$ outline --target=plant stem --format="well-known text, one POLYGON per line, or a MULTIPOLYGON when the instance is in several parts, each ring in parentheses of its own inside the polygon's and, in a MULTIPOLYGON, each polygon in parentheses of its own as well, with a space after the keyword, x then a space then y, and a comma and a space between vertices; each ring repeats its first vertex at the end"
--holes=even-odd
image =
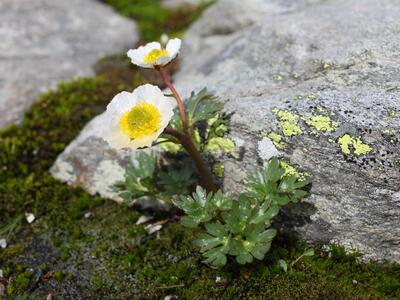
POLYGON ((190 136, 175 129, 171 128, 166 128, 163 132, 174 137, 180 141, 182 145, 192 158, 193 159, 198 170, 200 175, 200 180, 204 188, 209 192, 214 191, 214 193, 217 189, 213 181, 212 176, 207 166, 192 141, 190 136))
POLYGON ((174 96, 177 102, 178 108, 182 121, 184 132, 189 135, 189 129, 187 117, 182 99, 172 84, 169 76, 162 67, 155 68, 160 74, 164 83, 170 90, 174 96))

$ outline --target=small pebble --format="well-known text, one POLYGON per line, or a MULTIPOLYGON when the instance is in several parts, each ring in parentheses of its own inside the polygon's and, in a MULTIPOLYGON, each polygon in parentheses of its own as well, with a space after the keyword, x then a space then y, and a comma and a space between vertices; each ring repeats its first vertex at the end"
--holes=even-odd
POLYGON ((138 225, 146 223, 154 218, 152 216, 142 215, 142 217, 141 215, 137 221, 136 220, 136 225, 138 225))
POLYGON ((31 213, 25 213, 25 217, 27 222, 30 224, 33 222, 34 222, 35 218, 35 216, 31 213))
POLYGON ((91 215, 91 212, 88 212, 84 214, 84 216, 86 219, 91 217, 92 213, 91 215))
POLYGON ((145 227, 145 229, 149 235, 150 235, 162 229, 162 225, 158 225, 150 224, 145 227))
POLYGON ((4 249, 7 247, 7 241, 6 240, 2 238, 1 240, 0 238, 0 247, 4 249))

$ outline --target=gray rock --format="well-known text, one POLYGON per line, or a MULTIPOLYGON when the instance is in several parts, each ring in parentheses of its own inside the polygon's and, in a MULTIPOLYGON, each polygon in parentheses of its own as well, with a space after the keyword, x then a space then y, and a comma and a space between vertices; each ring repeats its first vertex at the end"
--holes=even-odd
POLYGON ((313 183, 310 197, 285 211, 285 224, 309 241, 323 243, 335 242, 365 253, 365 258, 400 261, 400 113, 400 34, 400 8, 396 0, 380 0, 350 1, 342 0, 320 1, 245 1, 219 0, 187 33, 183 49, 181 70, 175 78, 178 89, 186 95, 192 90, 206 86, 218 95, 225 104, 225 110, 233 115, 231 121, 231 135, 234 140, 241 140, 245 148, 243 160, 229 159, 225 162, 225 189, 238 192, 243 189, 242 180, 248 171, 259 166, 262 160, 279 151, 293 166, 310 174, 313 183), (266 137, 274 143, 277 149, 272 148, 266 137))
POLYGON ((125 169, 130 160, 135 158, 137 152, 133 150, 121 150, 117 151, 109 147, 107 143, 101 138, 102 127, 107 125, 104 120, 104 114, 101 114, 88 123, 77 138, 68 146, 58 158, 51 169, 51 172, 54 177, 69 184, 82 187, 91 194, 99 194, 104 197, 112 199, 118 202, 123 201, 116 192, 111 189, 116 182, 124 179, 125 169))
POLYGON ((124 50, 138 41, 138 33, 135 25, 132 21, 117 14, 109 7, 95 0, 34 0, 1 0, 0 8, 0 128, 8 124, 20 121, 24 112, 31 104, 39 93, 47 90, 62 80, 78 76, 87 76, 92 74, 91 66, 100 57, 124 50))

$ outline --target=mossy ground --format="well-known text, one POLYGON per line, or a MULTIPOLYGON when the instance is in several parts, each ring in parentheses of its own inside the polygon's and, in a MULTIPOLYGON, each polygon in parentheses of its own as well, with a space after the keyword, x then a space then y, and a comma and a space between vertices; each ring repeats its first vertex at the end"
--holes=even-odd
MULTIPOLYGON (((26 116, 22 124, 0 131, 0 231, 2 237, 6 237, 9 245, 6 249, 0 249, 0 266, 4 278, 0 278, 0 285, 5 287, 5 293, 0 298, 13 299, 42 299, 51 293, 58 299, 162 299, 167 295, 176 295, 182 299, 400 299, 400 266, 393 264, 359 263, 356 255, 346 255, 341 248, 334 247, 330 258, 326 252, 317 249, 315 256, 301 259, 285 273, 278 265, 278 259, 285 259, 289 265, 303 253, 305 245, 282 237, 273 244, 271 251, 265 260, 243 267, 231 262, 223 270, 214 270, 201 263, 201 257, 191 245, 191 231, 170 220, 158 234, 148 237, 142 225, 134 225, 140 214, 128 208, 86 193, 80 189, 70 187, 53 179, 47 171, 57 156, 91 118, 104 110, 106 105, 113 95, 121 90, 131 90, 143 81, 154 80, 145 73, 139 73, 136 69, 121 67, 116 68, 108 67, 100 72, 101 76, 62 84, 55 90, 41 96, 26 116), (22 216, 27 211, 35 213, 36 221, 29 225, 22 216)), ((157 214, 155 218, 161 220, 168 219, 167 215, 157 214)))

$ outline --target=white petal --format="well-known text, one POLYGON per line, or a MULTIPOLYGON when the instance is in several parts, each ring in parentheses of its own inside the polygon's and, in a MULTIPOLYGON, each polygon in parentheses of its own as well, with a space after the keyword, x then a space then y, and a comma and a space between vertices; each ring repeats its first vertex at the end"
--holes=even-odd
POLYGON ((133 91, 133 96, 137 99, 137 103, 145 102, 154 103, 153 99, 154 100, 157 100, 162 98, 164 96, 161 90, 156 86, 150 84, 147 84, 140 86, 133 91))
POLYGON ((109 146, 113 148, 118 149, 128 148, 132 145, 131 144, 130 138, 126 135, 122 133, 118 125, 114 127, 111 127, 108 131, 103 133, 103 139, 108 142, 109 146))
POLYGON ((116 95, 107 106, 107 113, 115 114, 120 115, 125 112, 130 110, 131 108, 137 104, 137 99, 133 93, 125 92, 125 91, 116 95))
POLYGON ((152 143, 156 140, 161 133, 163 131, 159 131, 155 133, 144 137, 142 138, 132 139, 130 142, 130 148, 136 149, 141 148, 147 147, 151 147, 152 143))
POLYGON ((4 249, 7 247, 7 241, 6 240, 2 238, 1 240, 0 238, 0 247, 4 249))
POLYGON ((171 62, 173 59, 172 57, 168 56, 162 56, 164 57, 159 57, 156 62, 155 65, 160 66, 164 66, 171 62))
POLYGON ((166 50, 168 51, 169 55, 172 59, 176 57, 180 50, 182 41, 180 39, 176 38, 169 40, 169 41, 167 45, 166 50))
POLYGON ((31 213, 25 213, 25 217, 28 223, 30 224, 35 220, 35 216, 31 213))

